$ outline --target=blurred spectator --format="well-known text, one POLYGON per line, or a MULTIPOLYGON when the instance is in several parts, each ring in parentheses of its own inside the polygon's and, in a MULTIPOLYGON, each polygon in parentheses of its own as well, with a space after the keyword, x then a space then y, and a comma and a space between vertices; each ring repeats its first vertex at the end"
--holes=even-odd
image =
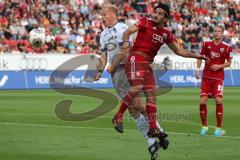
POLYGON ((166 56, 160 66, 160 70, 167 70, 172 69, 172 62, 168 56, 167 57, 166 56))

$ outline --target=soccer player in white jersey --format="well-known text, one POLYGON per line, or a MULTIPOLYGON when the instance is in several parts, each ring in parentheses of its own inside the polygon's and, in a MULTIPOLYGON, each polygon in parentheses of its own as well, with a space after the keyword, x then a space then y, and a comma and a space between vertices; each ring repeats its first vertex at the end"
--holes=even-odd
MULTIPOLYGON (((117 16, 117 11, 115 6, 111 4, 103 4, 102 9, 102 18, 103 22, 106 27, 102 32, 100 37, 101 51, 102 51, 101 58, 98 68, 99 69, 94 78, 96 80, 100 80, 102 72, 108 62, 110 66, 114 59, 119 53, 121 45, 123 42, 123 35, 124 31, 128 28, 126 24, 119 22, 117 16)), ((145 115, 146 115, 145 106, 142 102, 140 97, 136 97, 131 106, 132 107, 128 107, 129 112, 135 120, 138 128, 143 135, 147 140, 149 148, 148 148, 151 155, 151 160, 156 159, 159 147, 161 147, 156 140, 147 136, 149 125, 145 115)), ((126 76, 124 66, 125 66, 124 61, 121 61, 114 72, 111 72, 112 81, 115 89, 121 99, 123 98, 129 89, 130 85, 129 86, 128 80, 126 76)), ((118 132, 123 133, 123 128, 115 128, 118 132)), ((162 130, 160 126, 158 125, 159 129, 162 130)), ((166 143, 168 144, 168 140, 166 143)))

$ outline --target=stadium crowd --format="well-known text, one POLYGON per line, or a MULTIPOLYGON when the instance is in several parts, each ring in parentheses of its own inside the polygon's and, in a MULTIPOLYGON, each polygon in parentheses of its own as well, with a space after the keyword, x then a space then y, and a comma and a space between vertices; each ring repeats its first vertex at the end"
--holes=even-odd
MULTIPOLYGON (((105 1, 97 0, 11 0, 0 0, 0 53, 17 53, 21 52, 32 53, 78 53, 82 54, 99 53, 99 39, 101 31, 104 27, 101 22, 100 15, 100 6, 105 1), (44 28, 47 36, 45 45, 38 49, 32 48, 28 41, 28 35, 31 30, 39 27, 44 28)), ((152 12, 155 4, 160 2, 169 4, 172 12, 170 24, 171 31, 176 35, 176 40, 181 47, 191 50, 199 51, 202 41, 206 41, 211 39, 214 26, 219 23, 225 27, 224 36, 224 40, 232 45, 235 52, 240 54, 240 4, 239 0, 113 0, 109 1, 117 5, 119 13, 119 19, 122 21, 128 20, 133 21, 152 12)))

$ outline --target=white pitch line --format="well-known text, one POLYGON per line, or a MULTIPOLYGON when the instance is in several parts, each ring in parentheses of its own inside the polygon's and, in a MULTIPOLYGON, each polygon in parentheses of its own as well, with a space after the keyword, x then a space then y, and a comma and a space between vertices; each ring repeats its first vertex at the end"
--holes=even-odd
MULTIPOLYGON (((80 129, 86 129, 99 130, 103 130, 114 131, 114 129, 112 128, 106 128, 90 127, 73 126, 69 126, 53 125, 42 124, 30 123, 22 123, 6 122, 0 122, 1 125, 19 125, 24 126, 41 127, 46 127, 59 128, 63 128, 80 129)), ((172 132, 167 132, 168 134, 177 135, 196 136, 200 136, 199 134, 191 133, 172 132)), ((227 138, 240 139, 240 137, 238 136, 222 136, 217 138, 227 138)), ((138 132, 138 130, 132 129, 126 129, 126 131, 134 132, 138 132)), ((212 135, 207 135, 207 137, 215 137, 212 135)))

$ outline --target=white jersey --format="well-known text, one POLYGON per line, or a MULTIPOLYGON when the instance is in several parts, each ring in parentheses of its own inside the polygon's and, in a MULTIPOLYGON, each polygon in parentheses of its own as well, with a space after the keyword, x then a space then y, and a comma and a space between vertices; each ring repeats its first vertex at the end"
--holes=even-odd
MULTIPOLYGON (((126 24, 118 22, 118 23, 113 26, 114 27, 108 28, 107 28, 103 31, 102 32, 100 38, 100 43, 102 52, 106 52, 108 57, 108 61, 109 65, 111 65, 113 61, 119 53, 120 49, 119 45, 123 42, 123 35, 124 31, 129 27, 126 24)), ((119 63, 121 64, 124 63, 123 61, 119 63)))

